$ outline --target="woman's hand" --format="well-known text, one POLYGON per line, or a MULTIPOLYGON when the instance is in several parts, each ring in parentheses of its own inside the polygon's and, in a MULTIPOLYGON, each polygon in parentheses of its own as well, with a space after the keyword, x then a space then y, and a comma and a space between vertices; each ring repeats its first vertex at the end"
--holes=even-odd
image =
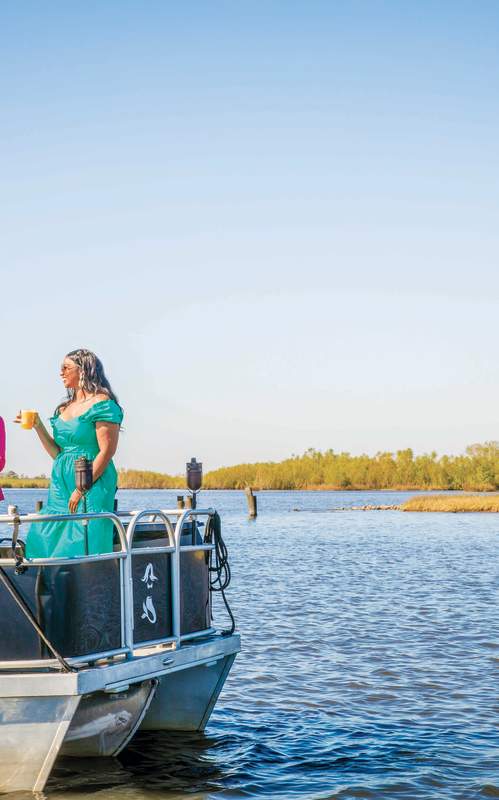
MULTIPOLYGON (((38 412, 34 412, 34 416, 33 429, 38 429, 41 425, 42 424, 38 412)), ((17 424, 20 424, 22 420, 21 410, 20 410, 17 415, 13 422, 17 424)))
POLYGON ((76 488, 71 495, 68 505, 70 513, 73 514, 77 513, 78 504, 82 497, 82 493, 76 488))
MULTIPOLYGON (((60 448, 52 437, 47 431, 39 414, 35 410, 34 415, 34 419, 33 428, 36 432, 46 452, 50 455, 52 459, 55 459, 60 452, 60 448)), ((22 415, 20 410, 13 422, 19 424, 22 422, 22 415)))

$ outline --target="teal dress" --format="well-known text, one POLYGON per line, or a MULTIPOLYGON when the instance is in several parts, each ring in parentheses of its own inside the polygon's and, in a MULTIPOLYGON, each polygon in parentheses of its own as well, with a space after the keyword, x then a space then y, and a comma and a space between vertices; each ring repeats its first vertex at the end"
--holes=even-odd
MULTIPOLYGON (((47 503, 42 513, 51 514, 69 514, 68 502, 75 488, 74 461, 82 455, 93 460, 99 452, 95 423, 101 421, 121 424, 123 414, 119 405, 110 399, 97 402, 83 414, 71 420, 65 421, 57 414, 50 419, 53 431, 53 437, 60 450, 54 461, 47 503)), ((81 521, 65 522, 52 522, 31 524, 26 541, 26 554, 27 558, 73 557, 85 555, 85 542, 84 527, 81 521)), ((117 473, 112 460, 86 495, 88 512, 113 511, 115 494, 117 486, 117 473)), ((113 548, 113 524, 111 520, 93 520, 88 523, 88 554, 111 552, 113 548)), ((78 506, 78 513, 83 513, 83 500, 78 506)))

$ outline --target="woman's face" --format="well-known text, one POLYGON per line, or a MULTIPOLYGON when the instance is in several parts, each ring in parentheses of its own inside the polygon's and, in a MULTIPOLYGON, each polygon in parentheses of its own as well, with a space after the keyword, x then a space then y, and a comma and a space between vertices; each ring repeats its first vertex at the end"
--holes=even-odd
POLYGON ((80 370, 76 363, 69 358, 65 357, 61 366, 60 373, 65 389, 77 389, 79 384, 80 370))

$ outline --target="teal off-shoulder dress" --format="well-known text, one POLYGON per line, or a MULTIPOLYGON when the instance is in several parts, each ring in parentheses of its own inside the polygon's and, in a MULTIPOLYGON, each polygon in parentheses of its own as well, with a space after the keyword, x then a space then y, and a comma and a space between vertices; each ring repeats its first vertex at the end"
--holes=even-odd
MULTIPOLYGON (((75 488, 74 461, 83 456, 93 460, 99 452, 95 422, 102 421, 120 424, 124 415, 119 405, 110 399, 97 402, 83 414, 65 422, 58 413, 50 419, 56 444, 60 447, 60 452, 54 460, 47 504, 41 513, 52 514, 69 514, 68 502, 75 488)), ((55 522, 33 523, 30 527, 26 542, 26 554, 28 558, 73 557, 85 555, 85 542, 84 527, 81 521, 61 522, 55 522)), ((117 473, 112 460, 86 495, 88 512, 113 511, 115 494, 117 486, 117 473)), ((91 520, 88 525, 88 554, 111 552, 113 548, 113 524, 111 520, 91 520)), ((83 510, 83 500, 77 506, 80 514, 83 510)))

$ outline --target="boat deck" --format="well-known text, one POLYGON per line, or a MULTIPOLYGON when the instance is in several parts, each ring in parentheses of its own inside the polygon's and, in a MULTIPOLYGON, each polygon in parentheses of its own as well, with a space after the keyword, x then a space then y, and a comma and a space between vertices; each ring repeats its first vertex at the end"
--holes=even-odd
POLYGON ((0 518, 0 522, 12 526, 12 540, 0 550, 0 607, 6 633, 0 641, 0 793, 21 790, 42 791, 58 753, 75 756, 113 756, 126 746, 137 730, 204 730, 240 646, 240 636, 231 630, 218 630, 212 623, 212 591, 224 583, 217 564, 221 534, 214 509, 161 510, 152 509, 124 514, 79 514, 62 517, 89 523, 94 519, 111 519, 119 537, 114 552, 73 558, 25 559, 17 543, 22 525, 52 520, 54 516, 9 514, 0 518))

